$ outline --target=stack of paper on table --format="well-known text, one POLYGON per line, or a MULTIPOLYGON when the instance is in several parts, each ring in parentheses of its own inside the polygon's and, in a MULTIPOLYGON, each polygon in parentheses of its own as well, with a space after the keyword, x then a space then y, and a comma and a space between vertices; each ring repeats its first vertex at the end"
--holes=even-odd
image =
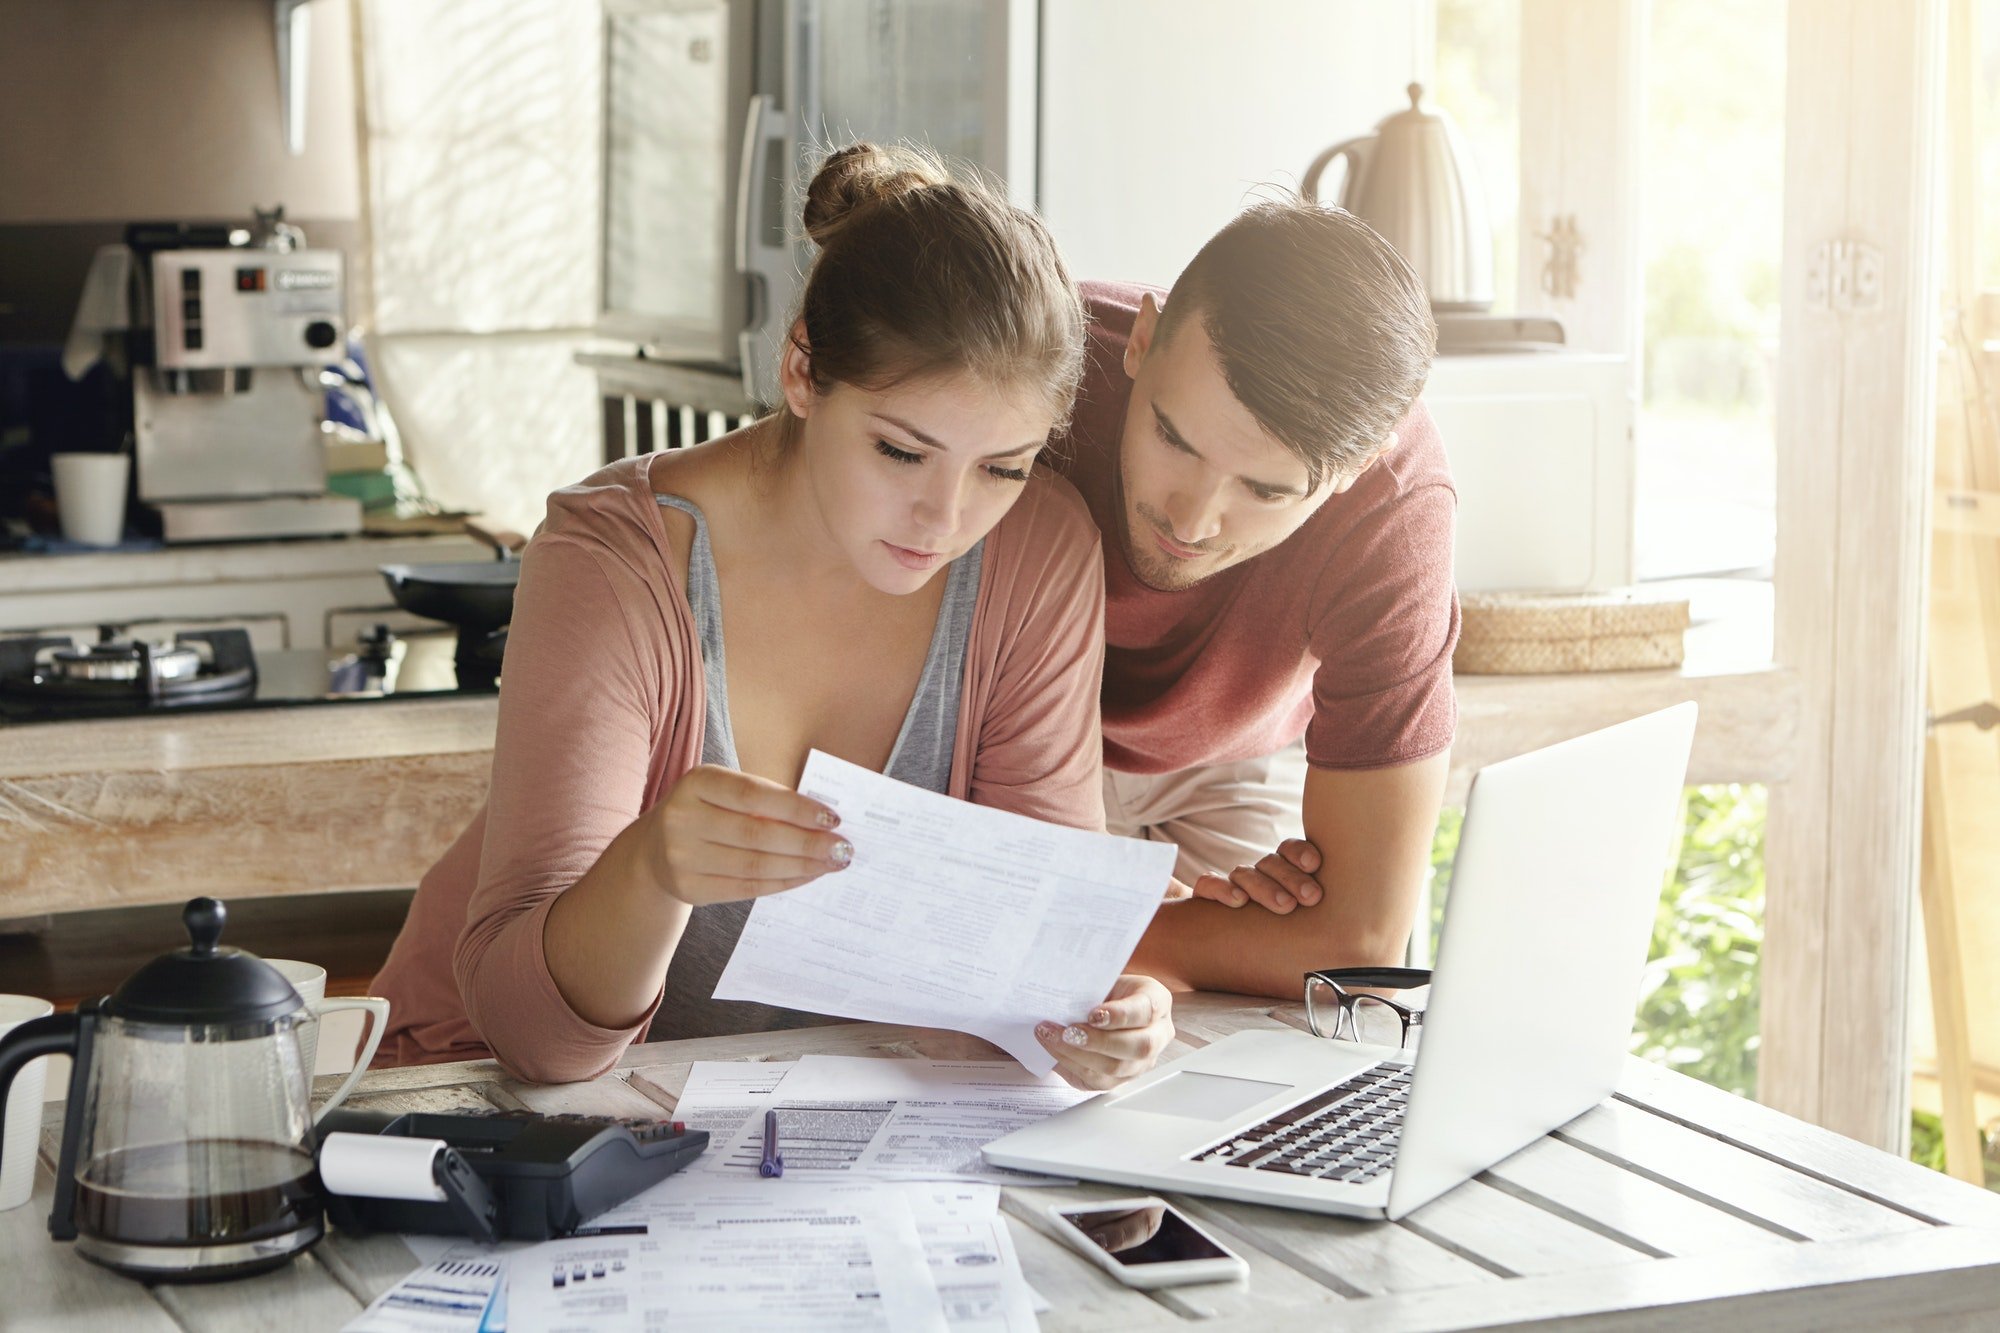
POLYGON ((640 1329, 648 1318, 671 1317, 675 1326, 777 1329, 949 1329, 957 1333, 1017 1333, 1035 1328, 1035 1304, 998 1207, 998 1179, 1029 1183, 1039 1178, 985 1168, 977 1147, 1087 1096, 1008 1062, 931 1061, 809 1055, 792 1062, 696 1062, 676 1106, 674 1117, 713 1134, 711 1149, 686 1170, 592 1220, 586 1235, 539 1244, 481 1247, 440 1238, 407 1238, 425 1265, 348 1326, 355 1333, 470 1333, 482 1329, 640 1329), (867 1130, 818 1160, 784 1126, 844 1116, 867 1130), (778 1108, 787 1175, 774 1181, 756 1175, 765 1109, 778 1108))

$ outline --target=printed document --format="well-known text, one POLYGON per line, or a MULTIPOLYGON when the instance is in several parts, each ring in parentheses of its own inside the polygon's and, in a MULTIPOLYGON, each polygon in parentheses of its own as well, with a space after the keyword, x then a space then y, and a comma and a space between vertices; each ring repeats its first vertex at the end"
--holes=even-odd
POLYGON ((760 1181, 763 1189, 695 1181, 676 1191, 655 1187, 598 1219, 609 1234, 548 1242, 508 1257, 508 1327, 545 1333, 601 1333, 605 1330, 755 1329, 773 1331, 916 1330, 943 1333, 950 1327, 909 1203, 901 1193, 881 1186, 839 1194, 760 1181), (613 1226, 644 1224, 645 1234, 620 1234, 613 1226))
POLYGON ((755 1176, 761 1158, 764 1108, 777 1111, 780 1148, 787 1176, 807 1179, 862 1175, 886 1179, 971 1180, 1017 1184, 1050 1184, 1052 1178, 987 1166, 980 1151, 988 1143, 1090 1097, 1052 1077, 1038 1079, 1015 1062, 921 1060, 808 1054, 793 1064, 754 1117, 739 1121, 733 1134, 716 1136, 705 1158, 726 1175, 755 1176))
MULTIPOLYGON (((657 1235, 706 1209, 731 1218, 797 1219, 842 1216, 880 1217, 885 1210, 899 1218, 906 1209, 914 1225, 945 1319, 953 1333, 1032 1333, 1037 1327, 1035 1294, 1023 1275, 1005 1218, 999 1213, 999 1187, 988 1184, 937 1182, 890 1183, 863 1179, 818 1180, 689 1178, 684 1172, 653 1187, 596 1220, 610 1229, 640 1225, 657 1235)), ((902 1263, 911 1259, 907 1249, 899 1251, 902 1263)))
POLYGON ((904 1187, 952 1333, 1035 1333, 1038 1327, 1034 1292, 1024 1278, 1007 1223, 998 1211, 998 1188, 991 1185, 931 1184, 904 1187))
MULTIPOLYGON (((504 1284, 505 1254, 496 1247, 484 1247, 467 1241, 438 1243, 433 1258, 374 1301, 362 1314, 346 1325, 342 1333, 477 1333, 504 1284)), ((423 1251, 413 1244, 411 1248, 423 1259, 423 1251)))
MULTIPOLYGON (((778 1083, 796 1066, 790 1061, 694 1061, 672 1116, 690 1129, 707 1131, 711 1136, 709 1148, 683 1168, 683 1173, 711 1173, 725 1170, 730 1161, 724 1150, 746 1132, 761 1134, 763 1114, 778 1083)), ((749 1173, 756 1174, 757 1158, 750 1158, 749 1173)))
POLYGON ((1036 1074, 1047 1074, 1055 1063, 1033 1035, 1038 1021, 1079 1022, 1105 997, 1161 902, 1178 854, 1172 845, 1072 829, 921 790, 814 750, 809 757, 798 790, 840 812, 842 832, 854 847, 853 863, 806 886, 758 899, 714 993, 717 999, 756 1001, 842 1017, 963 1030, 995 1043, 1036 1074))

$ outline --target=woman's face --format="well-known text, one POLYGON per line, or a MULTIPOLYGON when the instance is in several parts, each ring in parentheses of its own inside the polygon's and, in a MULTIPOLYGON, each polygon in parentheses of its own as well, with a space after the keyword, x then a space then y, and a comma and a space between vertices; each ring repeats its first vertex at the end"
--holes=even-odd
POLYGON ((803 422, 794 462, 825 532, 868 584, 888 594, 909 594, 923 587, 937 570, 964 554, 996 525, 1018 497, 1055 421, 1038 390, 996 390, 967 374, 955 373, 910 380, 877 392, 835 382, 825 393, 814 393, 804 375, 803 356, 792 348, 782 374, 787 402, 803 422))

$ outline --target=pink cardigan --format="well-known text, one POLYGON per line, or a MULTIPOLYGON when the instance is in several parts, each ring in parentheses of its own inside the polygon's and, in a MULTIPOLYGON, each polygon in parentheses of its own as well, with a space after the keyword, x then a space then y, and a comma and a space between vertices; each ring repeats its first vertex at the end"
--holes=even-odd
MULTIPOLYGON (((550 496, 547 518, 525 550, 508 645, 491 784, 486 805, 421 882, 408 917, 371 992, 392 1001, 390 1026, 375 1062, 378 1066, 496 1057, 520 1078, 544 1083, 588 1079, 605 1072, 649 1026, 660 1000, 630 1028, 600 1028, 574 1013, 554 984, 543 949, 544 922, 554 900, 592 866, 609 843, 701 759, 706 709, 697 633, 653 494, 650 455, 624 460, 550 496)), ((987 539, 968 648, 949 794, 1071 826, 1102 828, 1099 690, 1103 656, 1103 581, 1098 532, 1079 496, 1059 477, 1041 472, 987 539)))

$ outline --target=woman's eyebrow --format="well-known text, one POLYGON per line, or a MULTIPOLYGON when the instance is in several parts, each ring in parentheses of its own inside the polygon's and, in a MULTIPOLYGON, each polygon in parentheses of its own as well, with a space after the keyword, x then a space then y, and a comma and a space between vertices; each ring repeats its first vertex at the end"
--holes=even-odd
MULTIPOLYGON (((873 413, 875 419, 891 424, 917 441, 930 447, 948 451, 950 447, 909 423, 886 413, 873 413)), ((981 462, 1007 458, 1040 449, 1046 442, 1042 437, 1027 443, 982 456, 981 462)))

